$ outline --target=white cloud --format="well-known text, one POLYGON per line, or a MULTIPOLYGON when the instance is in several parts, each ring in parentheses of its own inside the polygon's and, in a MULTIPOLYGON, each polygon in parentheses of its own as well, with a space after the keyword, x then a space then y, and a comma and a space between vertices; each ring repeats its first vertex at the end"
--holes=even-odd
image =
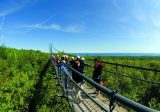
POLYGON ((4 7, 0 7, 0 17, 3 16, 5 16, 12 13, 16 12, 20 10, 26 6, 31 3, 34 3, 34 1, 38 2, 36 1, 38 0, 4 0, 6 1, 1 1, 1 5, 0 6, 2 5, 4 7))
POLYGON ((75 25, 71 25, 71 26, 66 27, 62 30, 65 32, 72 32, 77 33, 82 31, 82 28, 79 26, 75 25))
MULTIPOLYGON (((37 28, 38 29, 39 28, 39 29, 42 28, 42 29, 45 29, 45 27, 43 25, 48 22, 53 16, 50 16, 41 22, 41 23, 35 24, 34 25, 27 25, 27 26, 25 26, 25 27, 30 28, 24 31, 23 33, 25 33, 37 28)), ((24 26, 23 26, 24 27, 24 26)), ((22 32, 21 33, 22 33, 22 32)))
POLYGON ((57 24, 52 24, 51 27, 52 28, 56 30, 61 30, 61 26, 57 24))
POLYGON ((55 30, 63 32, 67 32, 78 33, 82 31, 83 29, 81 26, 77 25, 62 26, 60 24, 54 23, 55 24, 48 25, 38 24, 27 26, 28 28, 37 29, 51 30, 55 30))

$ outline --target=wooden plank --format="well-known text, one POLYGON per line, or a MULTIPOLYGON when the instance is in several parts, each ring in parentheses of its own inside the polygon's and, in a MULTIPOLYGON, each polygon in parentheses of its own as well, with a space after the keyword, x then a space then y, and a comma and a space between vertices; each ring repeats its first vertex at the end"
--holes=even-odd
MULTIPOLYGON (((69 90, 67 94, 68 94, 68 99, 69 103, 75 112, 103 112, 103 110, 101 110, 101 108, 94 103, 90 98, 87 98, 89 97, 84 94, 86 93, 81 92, 81 95, 83 99, 82 102, 79 102, 79 101, 75 99, 76 93, 75 89, 73 88, 69 90)), ((108 98, 107 100, 107 98, 100 94, 97 96, 94 94, 90 94, 90 93, 94 92, 94 89, 90 87, 85 84, 83 86, 83 90, 88 93, 97 101, 98 102, 109 110, 109 102, 110 102, 108 98)), ((117 105, 116 104, 115 110, 114 108, 113 112, 128 112, 127 110, 117 105)))

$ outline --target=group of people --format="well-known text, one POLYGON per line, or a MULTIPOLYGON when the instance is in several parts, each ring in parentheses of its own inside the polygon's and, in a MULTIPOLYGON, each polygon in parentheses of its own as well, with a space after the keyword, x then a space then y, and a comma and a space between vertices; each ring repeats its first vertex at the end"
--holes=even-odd
MULTIPOLYGON (((58 54, 55 58, 55 56, 53 57, 52 57, 55 62, 56 60, 56 63, 65 63, 69 65, 75 70, 81 73, 82 74, 84 74, 84 69, 85 65, 84 60, 85 60, 84 58, 79 56, 75 57, 73 57, 69 58, 68 55, 64 55, 60 58, 58 54)), ((83 88, 83 78, 80 76, 79 75, 77 72, 73 71, 71 72, 72 78, 75 82, 76 82, 79 87, 83 88)), ((71 85, 70 85, 73 90, 74 88, 76 93, 75 98, 76 101, 80 100, 79 101, 81 102, 82 101, 82 97, 81 92, 78 87, 71 85)))
MULTIPOLYGON (((82 57, 82 59, 80 56, 74 57, 72 57, 69 59, 68 55, 63 55, 60 59, 60 56, 58 55, 55 57, 53 57, 56 62, 59 63, 65 63, 69 64, 72 68, 79 72, 83 75, 84 74, 84 70, 85 66, 86 65, 84 61, 86 60, 82 57)), ((97 58, 93 61, 95 61, 94 69, 92 79, 99 84, 100 84, 101 78, 101 74, 103 66, 102 61, 101 63, 100 59, 97 58)), ((72 73, 72 78, 77 84, 79 86, 82 88, 83 88, 83 78, 76 72, 72 70, 71 75, 72 73)), ((76 100, 78 97, 81 101, 82 99, 82 98, 80 94, 81 94, 79 90, 77 90, 78 92, 76 96, 76 100)), ((101 91, 97 90, 93 93, 95 94, 99 94, 100 92, 101 91)), ((76 87, 75 89, 77 89, 76 87)))
MULTIPOLYGON (((71 64, 72 68, 79 72, 83 74, 84 72, 85 63, 84 62, 84 58, 80 58, 80 56, 77 56, 75 60, 73 56, 71 61, 70 62, 70 66, 71 64)), ((72 71, 72 77, 74 81, 78 84, 83 82, 83 78, 79 76, 76 72, 72 71)))

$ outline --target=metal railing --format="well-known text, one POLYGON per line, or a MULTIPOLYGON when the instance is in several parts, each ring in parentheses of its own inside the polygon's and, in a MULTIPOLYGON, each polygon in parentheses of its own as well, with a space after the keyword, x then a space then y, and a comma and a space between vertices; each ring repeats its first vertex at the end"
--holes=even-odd
MULTIPOLYGON (((118 73, 113 71, 107 70, 102 70, 105 72, 110 73, 114 75, 116 74, 117 75, 122 76, 133 79, 145 82, 153 84, 157 84, 160 85, 160 82, 150 80, 142 79, 144 78, 139 78, 132 76, 131 76, 124 74, 118 73)), ((94 67, 88 64, 84 64, 87 66, 91 68, 95 68, 94 67)), ((117 67, 116 66, 116 68, 117 68, 117 67)))
MULTIPOLYGON (((118 66, 130 68, 144 70, 156 72, 160 72, 160 69, 156 69, 148 68, 141 67, 129 65, 116 63, 110 62, 101 61, 102 63, 107 64, 118 66)), ((92 59, 87 59, 85 60, 94 61, 93 59, 92 59)))

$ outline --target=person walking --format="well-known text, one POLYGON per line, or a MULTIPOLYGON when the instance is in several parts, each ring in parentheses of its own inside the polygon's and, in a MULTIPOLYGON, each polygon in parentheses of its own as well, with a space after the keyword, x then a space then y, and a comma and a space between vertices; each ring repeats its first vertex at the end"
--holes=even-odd
MULTIPOLYGON (((99 61, 101 60, 96 58, 95 60, 95 64, 92 78, 93 78, 93 80, 99 84, 100 84, 101 78, 102 68, 103 66, 101 61, 99 61)), ((93 93, 96 93, 98 95, 100 92, 97 88, 96 90, 97 91, 93 93)))
MULTIPOLYGON (((83 88, 82 82, 83 84, 83 78, 79 76, 79 74, 75 72, 72 72, 72 77, 75 82, 76 82, 79 87, 83 88)), ((73 68, 77 71, 81 73, 82 73, 82 69, 80 61, 80 59, 78 56, 77 58, 73 64, 73 68)), ((76 85, 75 87, 75 92, 76 92, 75 96, 75 100, 79 102, 79 104, 82 100, 81 91, 76 85)))

